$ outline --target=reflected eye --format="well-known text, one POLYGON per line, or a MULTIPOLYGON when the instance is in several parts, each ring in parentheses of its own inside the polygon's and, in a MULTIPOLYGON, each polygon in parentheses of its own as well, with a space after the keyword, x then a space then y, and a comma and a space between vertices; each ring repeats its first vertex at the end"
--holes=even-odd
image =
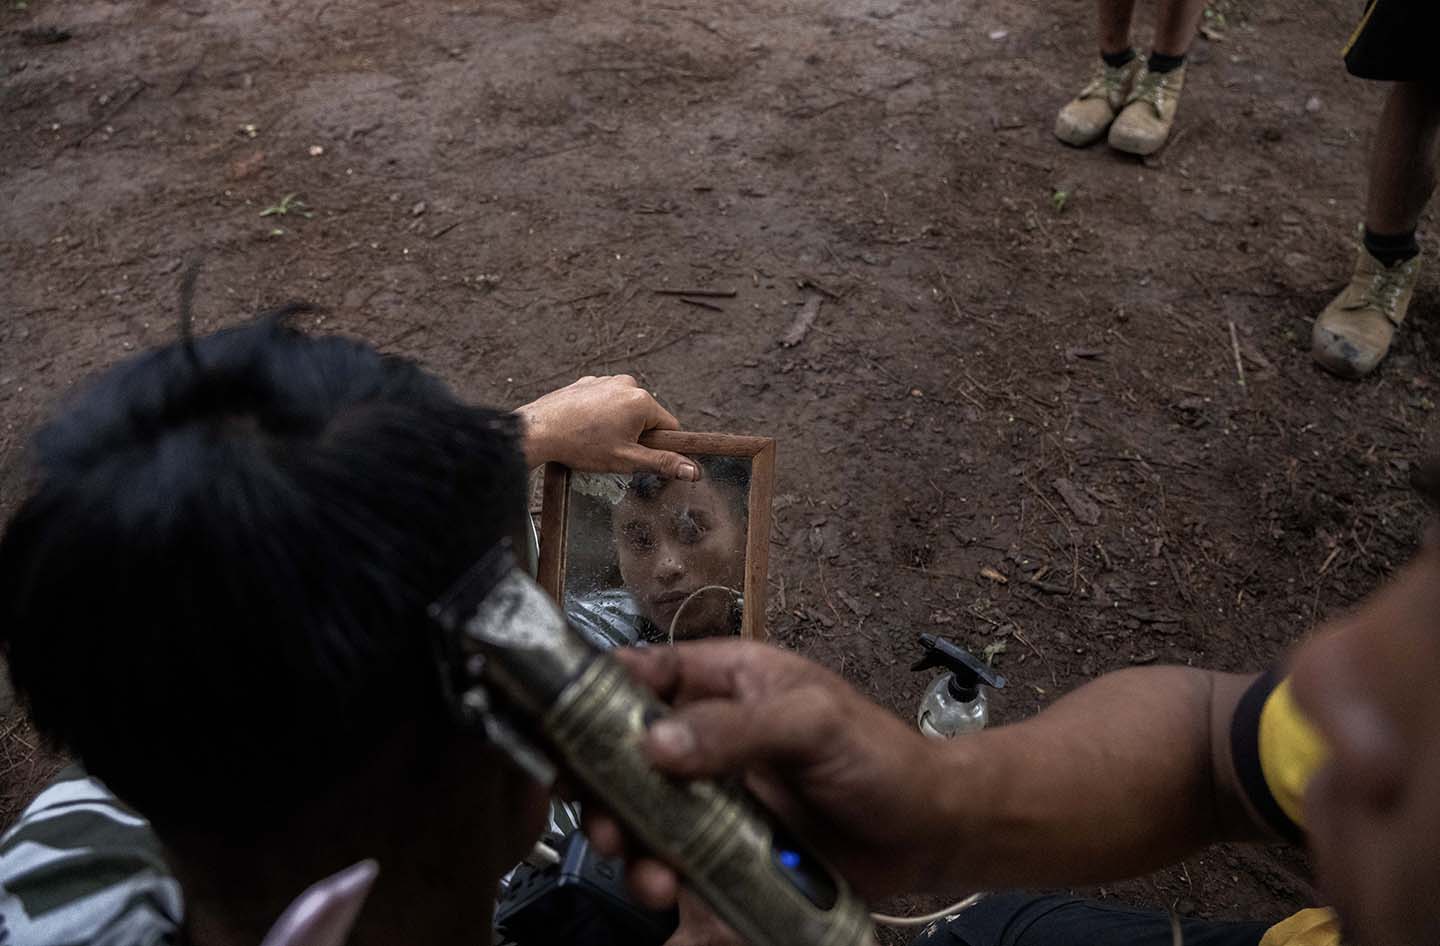
POLYGON ((683 544, 692 545, 698 543, 705 535, 708 530, 704 517, 686 510, 677 517, 676 536, 683 544))
POLYGON ((653 539, 648 529, 637 524, 631 524, 624 528, 623 533, 626 541, 631 550, 640 553, 651 551, 654 546, 653 539))

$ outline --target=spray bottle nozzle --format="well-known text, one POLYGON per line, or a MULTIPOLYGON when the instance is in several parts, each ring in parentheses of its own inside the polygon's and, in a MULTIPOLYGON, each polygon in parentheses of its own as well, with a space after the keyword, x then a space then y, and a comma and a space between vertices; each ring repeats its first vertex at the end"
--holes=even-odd
POLYGON ((950 690, 953 696, 963 701, 973 700, 978 693, 978 686, 983 683, 997 689, 1005 687, 1005 678, 962 648, 945 638, 923 632, 918 638, 925 653, 910 669, 917 672, 937 667, 941 667, 951 672, 950 690))

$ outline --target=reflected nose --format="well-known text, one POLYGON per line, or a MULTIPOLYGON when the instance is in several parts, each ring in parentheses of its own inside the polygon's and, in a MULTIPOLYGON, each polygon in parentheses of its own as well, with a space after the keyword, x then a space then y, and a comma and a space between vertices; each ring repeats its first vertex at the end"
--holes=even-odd
POLYGON ((673 545, 667 543, 663 545, 656 559, 654 570, 654 578, 663 584, 673 584, 685 575, 684 561, 673 545))

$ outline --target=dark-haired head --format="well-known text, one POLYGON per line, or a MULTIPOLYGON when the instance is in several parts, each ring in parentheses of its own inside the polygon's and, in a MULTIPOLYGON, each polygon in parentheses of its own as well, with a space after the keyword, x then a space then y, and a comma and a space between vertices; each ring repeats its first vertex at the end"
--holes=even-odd
POLYGON ((152 351, 108 371, 35 437, 37 484, 0 539, 0 623, 15 685, 41 731, 157 824, 163 832, 246 831, 336 789, 398 731, 447 739, 424 608, 497 540, 524 527, 526 474, 512 415, 464 405, 415 364, 346 338, 303 336, 275 316, 242 327, 152 351))

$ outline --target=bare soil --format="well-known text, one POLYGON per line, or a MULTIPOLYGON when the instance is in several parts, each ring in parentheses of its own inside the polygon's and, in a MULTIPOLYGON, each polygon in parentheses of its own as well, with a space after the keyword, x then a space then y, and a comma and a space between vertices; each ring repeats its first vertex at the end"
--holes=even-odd
MULTIPOLYGON (((918 631, 941 632, 992 655, 1011 683, 994 704, 999 720, 1022 719, 1097 673, 1160 661, 1248 671, 1266 666, 1309 629, 1372 588, 1416 547, 1424 514, 1408 489, 1409 468, 1435 440, 1436 289, 1425 281, 1399 347, 1375 378, 1353 385, 1324 376, 1308 359, 1309 322, 1349 272, 1369 140, 1384 88, 1347 78, 1338 57, 1357 3, 1263 0, 1227 8, 1222 38, 1197 42, 1173 143, 1149 161, 1053 141, 1053 114, 1091 69, 1089 0, 773 0, 432 3, 3 1, 0 44, 0 514, 12 512, 26 485, 25 438, 77 380, 176 333, 176 284, 184 259, 201 253, 200 329, 217 328, 294 297, 326 304, 313 329, 349 333, 422 360, 475 400, 513 406, 585 373, 631 371, 693 428, 774 435, 780 442, 769 617, 775 640, 834 666, 864 691, 908 717, 927 681, 908 672, 918 631), (653 291, 664 287, 735 289, 705 309, 653 291), (779 344, 803 312, 815 321, 792 348, 779 344)), ((1275 917, 1313 897, 1297 854, 1265 847, 1220 849, 1103 893, 1213 916, 1275 917)), ((7 818, 51 764, 27 740, 6 742, 7 818)))

